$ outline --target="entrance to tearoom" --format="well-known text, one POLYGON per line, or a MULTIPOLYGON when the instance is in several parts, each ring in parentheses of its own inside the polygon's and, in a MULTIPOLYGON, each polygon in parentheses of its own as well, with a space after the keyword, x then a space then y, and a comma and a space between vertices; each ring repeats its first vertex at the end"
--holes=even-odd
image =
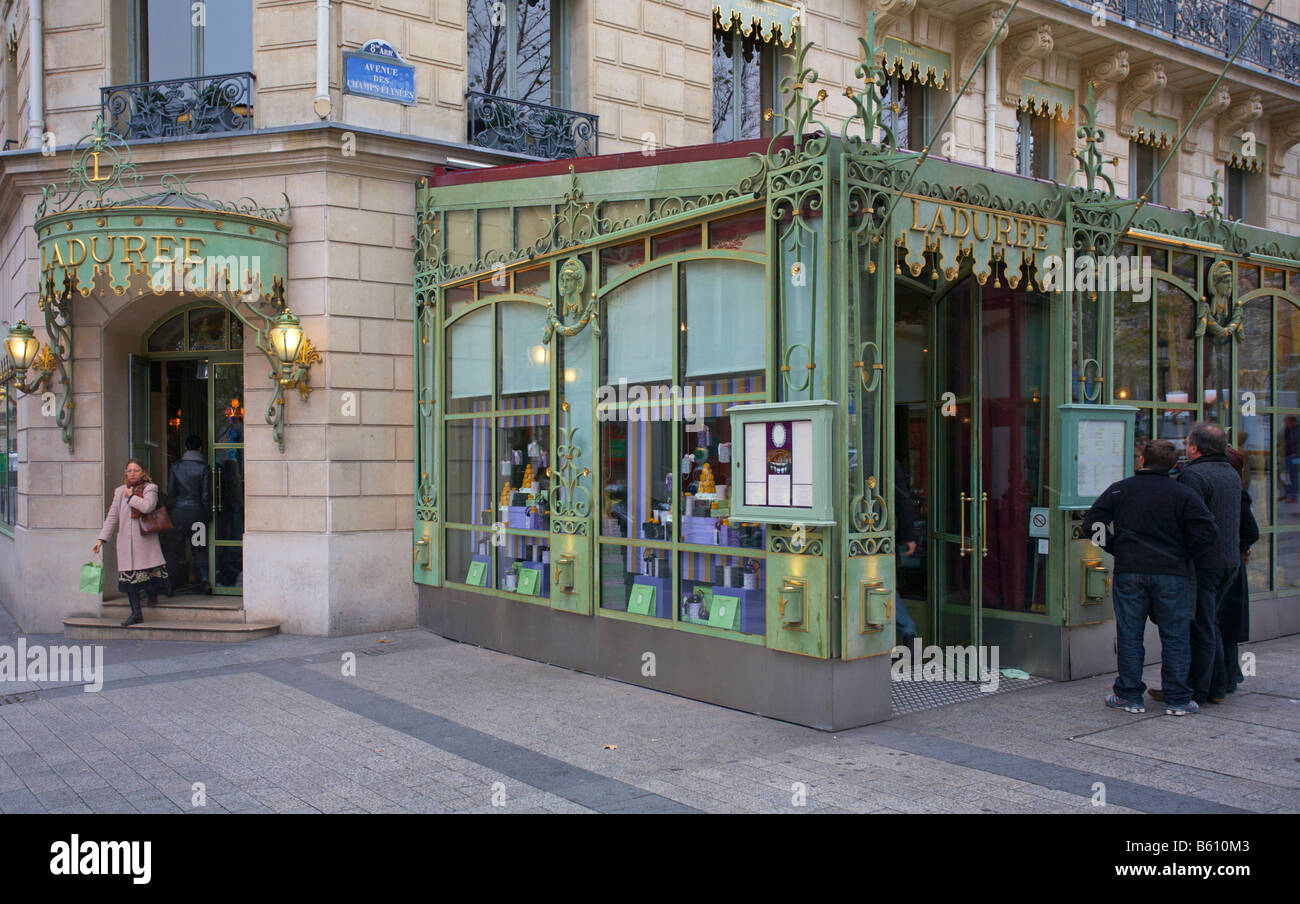
POLYGON ((1047 615, 1047 559, 1029 533, 1030 509, 1050 505, 1048 429, 1050 423, 1049 372, 1050 298, 1023 279, 1011 286, 1001 265, 980 285, 968 262, 953 279, 933 278, 933 271, 895 277, 894 340, 896 348, 895 455, 917 506, 916 553, 900 558, 899 591, 925 645, 984 645, 986 619, 1002 621, 996 634, 1018 634, 1016 620, 1047 615))
MULTIPOLYGON (((226 309, 214 304, 191 304, 169 312, 145 331, 138 354, 129 355, 129 440, 132 456, 143 460, 163 493, 168 492, 170 472, 187 452, 186 440, 196 435, 202 443, 198 451, 211 473, 204 522, 180 524, 174 516, 175 528, 162 538, 169 574, 175 594, 238 595, 242 594, 245 466, 243 323, 226 309)), ((166 499, 173 510, 178 499, 166 499)))

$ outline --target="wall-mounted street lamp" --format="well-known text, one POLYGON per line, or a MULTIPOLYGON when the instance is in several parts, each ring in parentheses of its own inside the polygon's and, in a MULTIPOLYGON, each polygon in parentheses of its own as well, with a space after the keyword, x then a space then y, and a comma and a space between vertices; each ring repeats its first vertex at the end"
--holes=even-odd
POLYGON ((298 319, 288 308, 277 318, 270 332, 271 341, 277 357, 282 365, 287 368, 295 364, 304 334, 298 319))
POLYGON ((20 321, 10 328, 4 342, 5 351, 15 372, 14 389, 25 394, 34 394, 50 387, 55 366, 54 360, 47 344, 44 349, 32 330, 24 321, 20 321), (33 383, 27 383, 26 372, 34 366, 38 367, 39 375, 33 383))
POLYGON ((312 390, 309 379, 311 365, 323 359, 305 334, 297 317, 286 306, 272 322, 268 314, 258 314, 272 323, 265 333, 265 340, 259 340, 258 345, 273 366, 272 378, 277 382, 276 390, 267 407, 267 421, 273 425, 273 438, 283 452, 283 418, 286 389, 297 389, 303 401, 307 400, 312 390))

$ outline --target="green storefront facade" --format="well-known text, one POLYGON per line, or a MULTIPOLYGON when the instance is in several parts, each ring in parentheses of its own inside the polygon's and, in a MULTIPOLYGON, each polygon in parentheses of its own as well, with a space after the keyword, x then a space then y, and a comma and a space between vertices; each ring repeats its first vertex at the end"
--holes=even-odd
POLYGON ((832 730, 889 718, 896 593, 904 600, 926 645, 997 648, 1000 665, 1060 680, 1114 670, 1108 560, 1077 530, 1082 510, 1102 485, 1131 469, 1134 444, 1152 436, 1180 440, 1196 419, 1216 420, 1247 453, 1262 536, 1249 564, 1254 639, 1300 631, 1300 520, 1288 444, 1300 411, 1300 240, 1224 220, 1213 197, 1202 215, 1117 199, 1104 170, 1089 104, 1082 105, 1076 188, 896 151, 869 90, 853 99, 859 113, 841 131, 819 121, 814 72, 787 80, 780 134, 769 140, 439 175, 417 193, 414 580, 420 584, 420 623, 449 637, 686 696, 832 730), (916 548, 896 542, 898 483, 917 503, 916 548), (789 454, 771 455, 793 430, 794 474, 750 497, 756 467, 785 475, 789 454), (749 428, 767 422, 766 459, 749 428))

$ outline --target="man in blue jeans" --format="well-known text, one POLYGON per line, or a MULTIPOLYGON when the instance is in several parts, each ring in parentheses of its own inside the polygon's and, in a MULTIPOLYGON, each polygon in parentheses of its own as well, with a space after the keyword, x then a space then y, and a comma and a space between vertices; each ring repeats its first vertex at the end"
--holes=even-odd
POLYGON ((1144 633, 1148 615, 1157 624, 1162 646, 1161 670, 1166 714, 1179 716, 1199 712, 1187 679, 1190 662, 1189 633, 1193 607, 1191 562, 1213 550, 1219 538, 1212 515, 1198 494, 1168 476, 1177 461, 1177 451, 1168 440, 1157 440, 1143 446, 1138 473, 1107 488, 1083 517, 1083 530, 1114 557, 1113 599, 1116 625, 1118 677, 1105 705, 1132 713, 1145 713, 1142 674, 1145 660, 1144 633))

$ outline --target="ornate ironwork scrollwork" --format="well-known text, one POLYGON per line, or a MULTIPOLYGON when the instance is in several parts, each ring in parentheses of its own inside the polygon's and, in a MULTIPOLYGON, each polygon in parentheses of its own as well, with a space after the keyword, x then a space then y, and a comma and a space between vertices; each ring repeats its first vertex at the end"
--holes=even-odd
POLYGON ((854 557, 893 554, 894 548, 894 540, 888 536, 879 536, 855 537, 850 538, 848 546, 848 557, 854 557))
POLYGON ((101 116, 113 125, 113 130, 127 139, 164 138, 191 135, 251 131, 253 127, 254 77, 251 72, 173 79, 101 88, 101 116))
POLYGON ((550 159, 563 159, 598 155, 599 135, 598 116, 566 109, 469 90, 466 95, 468 111, 468 142, 474 145, 550 159))
POLYGON ((768 542, 768 552, 800 555, 819 556, 823 555, 823 541, 819 538, 812 538, 800 544, 787 537, 778 535, 771 535, 768 542))
POLYGON ((556 460, 552 470, 557 490, 551 496, 552 515, 560 518, 583 519, 590 517, 591 509, 591 493, 582 480, 590 475, 588 467, 579 467, 583 449, 574 441, 579 427, 567 427, 569 403, 564 401, 561 405, 561 424, 557 432, 556 460))

